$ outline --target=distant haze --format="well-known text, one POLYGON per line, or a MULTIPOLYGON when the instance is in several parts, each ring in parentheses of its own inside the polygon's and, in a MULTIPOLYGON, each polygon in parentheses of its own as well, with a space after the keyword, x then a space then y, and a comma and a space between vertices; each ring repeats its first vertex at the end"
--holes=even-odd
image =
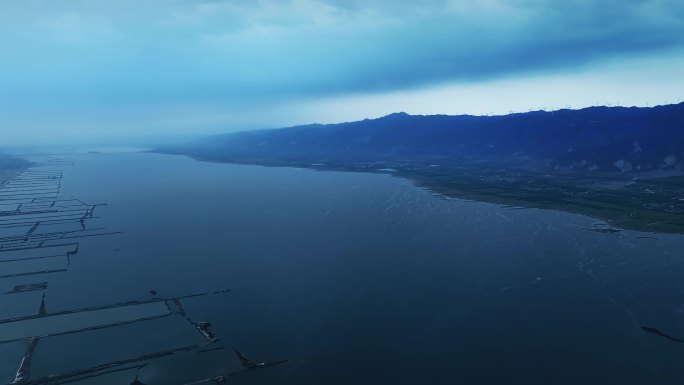
POLYGON ((620 0, 593 1, 489 0, 368 1, 348 0, 154 0, 144 1, 28 0, 0 2, 0 146, 71 143, 138 141, 316 122, 327 123, 375 117, 398 111, 416 114, 496 114, 533 109, 577 108, 594 105, 653 105, 679 102, 684 88, 684 3, 680 0, 620 0))

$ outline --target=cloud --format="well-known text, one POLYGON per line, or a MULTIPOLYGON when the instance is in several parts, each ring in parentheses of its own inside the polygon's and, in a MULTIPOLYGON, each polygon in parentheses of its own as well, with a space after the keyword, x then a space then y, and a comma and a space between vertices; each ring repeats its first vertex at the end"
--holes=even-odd
POLYGON ((453 83, 468 84, 523 76, 580 71, 595 65, 655 55, 678 55, 684 43, 684 3, 679 0, 555 0, 437 0, 408 2, 401 0, 372 1, 350 0, 200 0, 145 1, 27 0, 0 4, 0 114, 17 116, 31 106, 62 111, 81 108, 159 108, 170 105, 223 104, 237 109, 313 98, 401 91, 453 83))

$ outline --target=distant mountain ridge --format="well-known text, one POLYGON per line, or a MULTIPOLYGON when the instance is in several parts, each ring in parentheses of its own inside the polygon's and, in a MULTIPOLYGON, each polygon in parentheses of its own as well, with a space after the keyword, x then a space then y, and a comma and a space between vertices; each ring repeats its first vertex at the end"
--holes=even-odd
POLYGON ((276 129, 241 132, 217 136, 179 148, 163 149, 163 152, 181 153, 209 160, 261 163, 265 158, 274 161, 312 163, 385 162, 433 162, 453 164, 484 163, 533 166, 547 169, 619 172, 637 172, 658 169, 684 171, 684 103, 649 108, 629 107, 593 107, 575 110, 539 111, 496 116, 448 115, 415 116, 404 113, 394 113, 381 118, 327 125, 315 124, 276 129))
MULTIPOLYGON (((398 112, 381 118, 327 125, 316 124, 277 129, 250 131, 214 136, 180 146, 158 148, 157 152, 185 155, 206 161, 274 166, 302 167, 323 170, 388 173, 409 179, 439 195, 503 204, 508 207, 529 207, 569 211, 603 219, 616 226, 652 232, 684 233, 684 103, 649 108, 594 107, 577 110, 542 111, 496 116, 446 115, 416 116, 398 112)), ((612 232, 620 230, 602 227, 593 230, 612 232)))

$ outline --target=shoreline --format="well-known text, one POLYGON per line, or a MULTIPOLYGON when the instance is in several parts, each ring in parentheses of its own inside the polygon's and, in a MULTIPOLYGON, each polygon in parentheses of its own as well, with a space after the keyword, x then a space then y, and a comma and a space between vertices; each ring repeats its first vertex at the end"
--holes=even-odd
POLYGON ((592 176, 570 173, 550 175, 519 170, 506 170, 483 167, 438 167, 422 164, 375 163, 371 162, 350 164, 294 161, 281 161, 273 159, 214 159, 195 154, 157 152, 172 155, 183 155, 199 161, 217 163, 252 165, 268 167, 291 167, 311 170, 372 173, 387 174, 409 180, 415 185, 442 196, 523 208, 534 208, 552 210, 584 215, 607 223, 620 229, 653 233, 684 234, 684 177, 674 176, 652 179, 633 179, 624 174, 592 176), (590 187, 592 183, 610 183, 621 187, 600 188, 590 187))

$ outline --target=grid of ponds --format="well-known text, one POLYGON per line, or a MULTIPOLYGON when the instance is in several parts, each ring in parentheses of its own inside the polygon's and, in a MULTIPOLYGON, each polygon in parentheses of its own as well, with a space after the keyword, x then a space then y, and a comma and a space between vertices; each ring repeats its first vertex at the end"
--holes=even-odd
MULTIPOLYGON (((35 385, 110 383, 128 381, 132 384, 143 385, 138 376, 147 366, 156 361, 185 354, 197 354, 228 349, 212 331, 210 322, 193 320, 185 311, 184 302, 196 297, 222 294, 230 290, 198 293, 169 298, 162 297, 152 290, 148 298, 59 311, 50 311, 48 296, 51 276, 69 271, 81 252, 79 240, 86 237, 98 237, 116 234, 120 231, 90 225, 97 216, 97 208, 107 203, 86 203, 75 197, 68 197, 61 193, 63 168, 74 166, 70 160, 44 157, 33 162, 30 167, 12 178, 0 182, 0 282, 5 281, 6 290, 0 296, 0 383, 35 385), (81 351, 82 357, 71 357, 65 347, 80 339, 81 343, 96 346, 110 345, 116 353, 99 356, 96 349, 81 351), (152 342, 128 349, 119 348, 121 341, 141 341, 149 337, 149 330, 173 330, 167 338, 161 339, 156 336, 152 342), (159 348, 151 350, 143 346, 154 346, 159 348)), ((222 374, 190 384, 223 384, 227 379, 222 374)))

